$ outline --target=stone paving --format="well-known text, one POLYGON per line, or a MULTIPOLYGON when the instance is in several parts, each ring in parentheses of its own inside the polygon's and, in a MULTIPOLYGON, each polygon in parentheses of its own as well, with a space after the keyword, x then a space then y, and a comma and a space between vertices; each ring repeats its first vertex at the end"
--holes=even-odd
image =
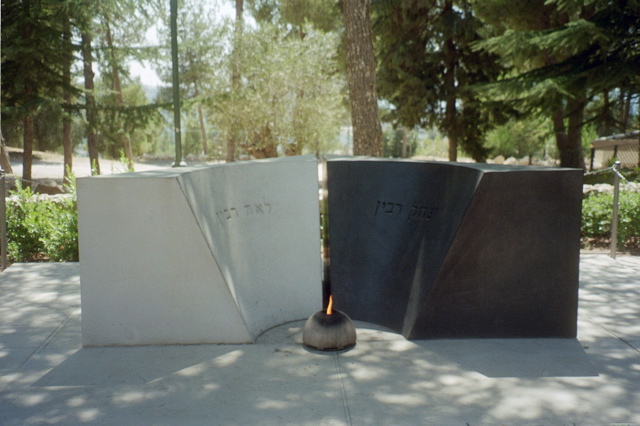
POLYGON ((359 341, 354 349, 340 353, 316 353, 300 346, 302 321, 282 325, 263 334, 254 345, 165 346, 82 348, 79 267, 73 263, 15 264, 0 274, 0 425, 50 424, 132 424, 301 425, 586 424, 640 424, 640 262, 638 257, 620 256, 614 260, 605 255, 582 255, 578 339, 510 339, 406 341, 402 336, 368 324, 356 322, 359 341))

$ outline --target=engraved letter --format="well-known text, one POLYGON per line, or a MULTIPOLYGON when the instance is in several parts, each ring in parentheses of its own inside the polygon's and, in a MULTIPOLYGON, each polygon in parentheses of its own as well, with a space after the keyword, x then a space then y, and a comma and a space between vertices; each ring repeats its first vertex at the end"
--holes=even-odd
POLYGON ((383 202, 383 208, 386 204, 387 207, 388 208, 384 210, 385 215, 386 214, 390 214, 389 215, 393 214, 394 203, 387 203, 383 202))
POLYGON ((221 224, 225 224, 224 223, 222 212, 221 210, 217 210, 216 212, 216 216, 217 216, 221 224))
POLYGON ((411 208, 409 215, 407 220, 412 219, 413 219, 417 216, 418 210, 418 206, 414 205, 411 208))
POLYGON ((423 206, 420 209, 420 219, 427 219, 428 217, 428 208, 423 206))

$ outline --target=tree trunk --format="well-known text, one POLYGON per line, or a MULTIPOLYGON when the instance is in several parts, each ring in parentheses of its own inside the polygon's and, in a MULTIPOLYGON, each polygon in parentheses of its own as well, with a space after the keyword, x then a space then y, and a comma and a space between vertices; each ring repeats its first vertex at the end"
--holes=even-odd
POLYGON ((31 186, 32 176, 32 158, 34 137, 35 133, 34 128, 34 121, 33 116, 27 114, 23 119, 23 166, 22 177, 24 180, 24 187, 31 186))
POLYGON ((256 159, 274 158, 278 156, 277 151, 277 146, 273 145, 268 145, 259 148, 253 147, 249 147, 248 150, 251 155, 256 159))
POLYGON ((586 106, 586 98, 583 96, 577 96, 577 97, 569 100, 567 105, 568 125, 567 137, 568 147, 567 154, 570 156, 566 167, 580 168, 585 169, 584 155, 582 149, 582 129, 584 122, 584 110, 586 106))
POLYGON ((603 105, 604 113, 604 134, 608 137, 611 133, 611 121, 612 123, 611 116, 611 108, 608 89, 603 92, 603 96, 604 106, 603 105))
MULTIPOLYGON (((236 13, 235 18, 235 23, 232 59, 231 68, 231 79, 232 93, 237 93, 240 88, 240 82, 239 45, 241 40, 243 29, 243 8, 244 4, 243 0, 236 0, 236 5, 235 9, 236 13)), ((238 129, 232 128, 227 137, 226 154, 225 158, 226 162, 231 162, 235 161, 235 152, 238 129)))
MULTIPOLYGON (((208 145, 204 120, 204 116, 203 114, 202 107, 199 103, 197 106, 198 117, 201 137, 202 141, 203 149, 203 154, 208 157, 208 145)), ((199 92, 197 84, 195 86, 195 96, 197 97, 199 96, 199 92)))
POLYGON ((5 144, 4 138, 2 136, 1 129, 0 132, 0 166, 4 171, 5 173, 9 174, 13 174, 13 171, 10 162, 9 154, 5 144))
MULTIPOLYGON (((640 169, 640 130, 638 133, 638 160, 637 165, 640 169)), ((640 98, 638 98, 637 106, 640 111, 640 98)), ((639 124, 639 131, 640 129, 640 122, 639 124)))
POLYGON ((637 165, 639 169, 640 167, 640 131, 638 134, 638 160, 637 165))
POLYGON ((100 174, 99 157, 97 140, 97 136, 95 130, 97 123, 97 114, 94 95, 94 73, 92 67, 92 61, 91 38, 87 30, 83 30, 81 34, 82 43, 83 69, 85 84, 85 92, 86 116, 88 124, 87 139, 89 157, 91 165, 92 174, 100 174))
POLYGON ((631 100, 633 96, 633 94, 630 89, 627 93, 627 96, 625 101, 623 117, 621 118, 623 126, 622 133, 626 133, 627 130, 629 126, 629 120, 631 104, 631 100))
POLYGON ((201 105, 198 105, 197 108, 201 136, 202 140, 203 150, 203 154, 208 157, 208 145, 204 120, 204 117, 201 105))
MULTIPOLYGON (((455 44, 452 38, 448 38, 444 44, 445 72, 443 80, 446 99, 445 112, 442 125, 448 138, 449 143, 448 148, 448 157, 449 161, 453 162, 457 161, 458 134, 457 123, 456 92, 456 77, 457 57, 455 44)), ((453 14, 453 9, 452 2, 448 1, 443 8, 443 14, 453 14)))
POLYGON ((455 96, 450 95, 446 101, 445 114, 443 121, 443 126, 445 129, 448 139, 448 157, 449 161, 453 162, 457 161, 457 149, 458 143, 456 123, 456 101, 455 96))
POLYGON ((620 127, 620 132, 625 134, 626 130, 625 106, 626 92, 624 88, 620 88, 619 92, 618 107, 618 120, 620 127))
POLYGON ((257 132, 253 135, 253 139, 246 144, 240 146, 256 159, 273 158, 278 156, 277 148, 278 146, 273 137, 270 126, 267 122, 261 132, 257 132))
POLYGON ((382 131, 378 113, 376 79, 376 63, 374 53, 370 17, 371 0, 344 0, 343 10, 345 29, 346 63, 353 132, 353 155, 383 156, 382 131))
MULTIPOLYGON (((111 55, 111 62, 113 81, 116 98, 116 104, 119 106, 123 106, 124 102, 122 94, 121 82, 117 65, 115 55, 110 27, 108 19, 105 16, 106 36, 107 45, 111 55)), ((124 150, 127 161, 127 167, 129 171, 134 171, 134 165, 132 149, 130 138, 129 138, 125 129, 123 129, 123 140, 124 150)))
MULTIPOLYGON (((72 121, 70 115, 70 111, 68 107, 64 107, 65 115, 63 119, 63 164, 64 168, 63 175, 65 184, 70 184, 69 174, 73 169, 73 156, 72 131, 72 121)), ((65 103, 69 104, 71 100, 70 96, 67 91, 63 97, 65 103)))
POLYGON ((64 168, 63 175, 65 184, 70 184, 69 174, 72 170, 73 164, 73 148, 71 132, 72 128, 71 112, 70 108, 71 102, 71 95, 70 91, 71 83, 71 68, 73 59, 72 55, 72 51, 70 23, 66 18, 64 25, 63 41, 65 50, 65 60, 63 72, 63 95, 64 107, 63 130, 63 146, 64 168))
MULTIPOLYGON (((35 133, 33 117, 28 109, 25 116, 23 119, 23 167, 22 176, 25 181, 25 186, 30 186, 32 178, 32 157, 34 138, 35 133)), ((24 93, 27 100, 30 101, 34 94, 32 70, 26 70, 27 74, 25 81, 24 93)), ((30 12, 30 4, 29 0, 24 2, 25 13, 27 17, 26 23, 22 29, 22 34, 25 40, 28 40, 31 36, 31 26, 29 18, 30 12)))
POLYGON ((552 114, 552 119, 556 141, 560 156, 560 167, 585 168, 584 158, 582 154, 582 130, 584 110, 586 103, 582 97, 576 99, 572 99, 567 102, 566 112, 561 106, 552 114), (565 115, 569 123, 565 127, 565 115))
POLYGON ((407 158, 407 128, 403 126, 402 129, 403 133, 402 144, 401 158, 407 158))

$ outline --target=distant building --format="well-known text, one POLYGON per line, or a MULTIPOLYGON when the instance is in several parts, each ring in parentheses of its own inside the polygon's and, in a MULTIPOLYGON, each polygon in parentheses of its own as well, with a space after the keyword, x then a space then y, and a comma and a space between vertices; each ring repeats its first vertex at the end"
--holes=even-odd
POLYGON ((635 167, 640 165, 639 143, 640 131, 634 131, 629 133, 616 135, 595 139, 592 144, 590 170, 596 169, 605 168, 612 164, 614 158, 621 162, 623 167, 635 167))

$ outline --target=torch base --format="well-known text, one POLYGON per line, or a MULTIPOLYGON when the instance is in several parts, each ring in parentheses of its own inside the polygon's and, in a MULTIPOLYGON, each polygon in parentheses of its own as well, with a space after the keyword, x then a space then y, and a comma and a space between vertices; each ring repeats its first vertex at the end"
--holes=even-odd
POLYGON ((350 318, 345 314, 340 311, 333 310, 331 315, 327 315, 326 310, 315 312, 307 321, 303 330, 303 344, 308 347, 316 350, 325 351, 335 351, 347 349, 353 347, 356 342, 356 330, 350 318))

